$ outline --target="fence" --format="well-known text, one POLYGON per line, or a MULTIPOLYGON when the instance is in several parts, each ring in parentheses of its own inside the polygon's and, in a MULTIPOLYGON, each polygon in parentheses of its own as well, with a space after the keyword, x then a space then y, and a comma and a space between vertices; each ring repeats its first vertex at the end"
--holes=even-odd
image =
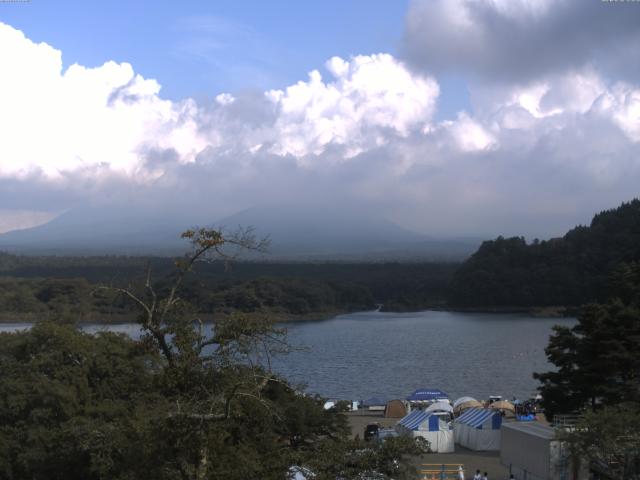
POLYGON ((577 423, 581 420, 582 416, 580 415, 571 415, 564 414, 560 415, 554 415, 553 420, 552 426, 556 428, 571 429, 576 426, 577 423))
POLYGON ((459 473, 461 468, 464 472, 464 464, 422 464, 423 468, 419 471, 421 480, 444 480, 459 479, 459 473))

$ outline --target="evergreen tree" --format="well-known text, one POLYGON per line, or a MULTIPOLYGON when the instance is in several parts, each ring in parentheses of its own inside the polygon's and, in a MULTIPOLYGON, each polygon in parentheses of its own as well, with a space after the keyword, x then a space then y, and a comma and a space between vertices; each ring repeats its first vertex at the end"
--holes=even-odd
POLYGON ((618 268, 611 278, 611 292, 614 296, 605 304, 590 304, 584 308, 578 319, 578 323, 572 327, 556 327, 545 351, 550 362, 557 367, 556 371, 533 374, 543 384, 540 388, 547 416, 550 420, 554 414, 579 412, 585 409, 595 410, 602 406, 627 402, 640 404, 640 293, 640 264, 635 262, 618 268))

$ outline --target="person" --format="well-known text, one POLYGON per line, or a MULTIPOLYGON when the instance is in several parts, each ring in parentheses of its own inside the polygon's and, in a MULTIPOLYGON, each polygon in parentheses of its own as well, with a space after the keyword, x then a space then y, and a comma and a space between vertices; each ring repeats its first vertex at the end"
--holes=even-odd
POLYGON ((484 472, 482 479, 483 480, 488 480, 488 476, 487 472, 484 472))
POLYGON ((459 466, 458 471, 458 480, 465 480, 464 474, 464 470, 463 470, 462 466, 459 466))
POLYGON ((478 470, 477 468, 476 473, 473 478, 473 480, 482 480, 482 478, 481 473, 479 469, 478 470))

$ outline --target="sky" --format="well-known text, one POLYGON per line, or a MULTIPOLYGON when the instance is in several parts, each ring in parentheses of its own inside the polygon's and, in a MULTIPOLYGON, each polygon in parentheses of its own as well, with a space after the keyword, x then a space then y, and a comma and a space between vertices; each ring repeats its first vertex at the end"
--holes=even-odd
POLYGON ((202 218, 216 219, 256 205, 322 205, 328 209, 349 208, 366 209, 405 227, 434 236, 478 236, 517 235, 546 238, 588 221, 594 213, 638 196, 640 172, 640 2, 589 0, 542 0, 284 1, 86 2, 32 0, 27 2, 0 2, 0 232, 36 224, 81 205, 152 208, 170 213, 201 212, 202 218))

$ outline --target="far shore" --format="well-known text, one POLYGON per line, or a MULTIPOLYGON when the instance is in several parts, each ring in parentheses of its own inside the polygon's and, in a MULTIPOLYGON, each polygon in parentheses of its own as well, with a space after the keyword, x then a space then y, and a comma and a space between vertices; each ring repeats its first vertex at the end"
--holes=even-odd
MULTIPOLYGON (((429 305, 419 308, 399 308, 387 309, 382 306, 381 313, 410 313, 430 310, 466 313, 508 314, 522 314, 542 318, 563 318, 576 316, 579 307, 566 307, 562 306, 546 307, 453 307, 440 304, 436 305, 429 305)), ((10 313, 0 313, 0 324, 23 323, 34 323, 47 319, 64 323, 73 323, 81 325, 98 324, 105 324, 114 325, 136 323, 137 315, 133 313, 119 314, 106 314, 92 313, 77 320, 67 317, 58 317, 54 314, 49 312, 41 314, 35 313, 10 313)), ((377 311, 373 308, 369 310, 330 310, 300 314, 280 312, 260 312, 238 313, 255 318, 269 318, 276 323, 285 323, 329 320, 340 315, 360 312, 377 311)), ((223 318, 228 318, 232 313, 227 311, 214 314, 209 313, 196 316, 204 323, 214 323, 223 318)))
POLYGON ((538 306, 518 307, 512 306, 490 307, 485 306, 459 307, 454 307, 448 306, 443 308, 430 308, 434 310, 464 313, 470 313, 521 314, 525 314, 532 317, 549 318, 563 318, 576 316, 580 307, 572 306, 548 306, 542 307, 538 306))

